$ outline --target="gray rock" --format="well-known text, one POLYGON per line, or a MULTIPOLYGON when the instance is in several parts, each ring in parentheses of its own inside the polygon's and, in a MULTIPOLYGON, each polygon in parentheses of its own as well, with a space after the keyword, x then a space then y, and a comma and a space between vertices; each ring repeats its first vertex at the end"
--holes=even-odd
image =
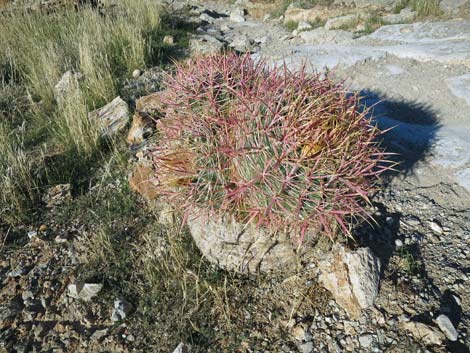
POLYGON ((429 226, 433 231, 434 232, 438 234, 442 234, 443 233, 443 229, 441 225, 436 221, 430 221, 429 224, 429 226))
POLYGON ((416 18, 417 14, 417 12, 407 8, 401 10, 399 14, 391 14, 383 16, 382 17, 383 22, 387 24, 395 24, 411 22, 416 18))
POLYGON ((133 305, 129 302, 128 302, 124 300, 118 299, 114 301, 114 307, 111 318, 112 321, 120 321, 124 319, 131 313, 133 309, 133 305))
POLYGON ((455 15, 456 13, 457 15, 461 8, 462 8, 469 5, 470 1, 468 0, 441 0, 439 4, 441 10, 446 14, 455 15))
POLYGON ((235 8, 230 14, 230 21, 238 23, 244 22, 246 21, 245 16, 245 10, 241 8, 235 8))
POLYGON ((319 44, 333 43, 337 44, 342 43, 347 43, 353 41, 353 34, 350 32, 342 30, 327 30, 322 27, 309 31, 304 31, 299 34, 306 44, 312 44, 310 45, 319 44))
POLYGON ((65 72, 59 81, 54 88, 54 97, 59 103, 63 101, 70 92, 74 89, 78 87, 78 81, 83 78, 82 74, 78 72, 74 72, 69 70, 69 71, 65 72))
POLYGON ((249 51, 252 47, 253 41, 245 35, 245 36, 240 35, 240 36, 235 37, 233 41, 229 44, 230 47, 236 50, 241 52, 245 52, 249 51))
POLYGON ((359 318, 362 309, 372 306, 378 293, 380 274, 380 261, 372 252, 369 248, 361 248, 353 252, 340 244, 335 244, 331 252, 327 258, 319 262, 318 266, 321 272, 319 279, 322 284, 330 291, 338 304, 349 313, 351 317, 359 318))
POLYGON ((220 53, 224 47, 224 43, 212 36, 204 34, 205 35, 198 35, 190 39, 189 45, 191 54, 192 56, 203 55, 208 55, 220 53))
POLYGON ((306 342, 304 343, 299 345, 300 351, 302 353, 311 353, 313 351, 314 347, 314 346, 313 342, 306 342))
POLYGON ((94 283, 82 283, 78 284, 68 284, 68 295, 73 298, 78 299, 85 301, 89 301, 98 294, 101 290, 103 286, 102 284, 94 283))
POLYGON ((357 14, 348 14, 350 15, 341 16, 329 19, 328 20, 325 24, 324 28, 328 30, 334 29, 338 29, 342 27, 346 27, 353 26, 360 18, 361 17, 357 14))
POLYGON ((442 314, 435 319, 435 323, 438 325, 441 330, 450 341, 457 341, 458 337, 458 333, 454 326, 450 320, 446 315, 442 314))
POLYGON ((130 115, 128 106, 126 102, 119 97, 116 97, 115 99, 106 105, 89 113, 88 115, 90 122, 95 123, 99 128, 103 136, 112 136, 124 129, 129 121, 130 115))
POLYGON ((401 327, 406 331, 410 332, 412 336, 416 339, 421 341, 427 345, 441 345, 444 339, 444 335, 438 330, 423 323, 411 321, 406 322, 402 322, 401 327))
POLYGON ((369 348, 372 344, 374 341, 374 336, 370 334, 367 334, 359 336, 359 342, 361 346, 361 347, 365 348, 369 348))
POLYGON ((334 0, 334 4, 337 5, 346 5, 350 6, 354 5, 358 8, 365 8, 369 7, 374 8, 384 8, 388 6, 392 6, 395 2, 395 0, 334 0))

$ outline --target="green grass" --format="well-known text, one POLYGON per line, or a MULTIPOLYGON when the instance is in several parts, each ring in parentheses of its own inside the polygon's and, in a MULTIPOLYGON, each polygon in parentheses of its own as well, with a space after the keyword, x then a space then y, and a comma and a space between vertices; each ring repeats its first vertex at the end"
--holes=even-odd
POLYGON ((419 18, 423 18, 436 17, 442 16, 444 14, 440 8, 438 0, 401 0, 396 2, 393 8, 393 12, 397 14, 403 9, 407 7, 411 7, 413 11, 416 11, 419 18))
POLYGON ((120 94, 125 81, 135 69, 159 65, 178 55, 180 48, 187 44, 187 25, 178 27, 182 23, 171 19, 152 0, 123 0, 118 6, 107 9, 104 16, 92 8, 58 10, 49 14, 16 12, 10 16, 0 18, 0 190, 0 222, 11 224, 28 219, 45 189, 56 183, 72 183, 75 189, 82 187, 91 176, 95 167, 107 160, 112 153, 120 153, 114 146, 114 140, 100 138, 98 130, 88 119, 88 112, 107 103, 120 94), (64 73, 69 70, 82 73, 82 79, 74 81, 65 99, 57 101, 54 96, 54 88, 64 73), (167 33, 175 36, 177 44, 173 46, 163 45, 162 40, 167 33))

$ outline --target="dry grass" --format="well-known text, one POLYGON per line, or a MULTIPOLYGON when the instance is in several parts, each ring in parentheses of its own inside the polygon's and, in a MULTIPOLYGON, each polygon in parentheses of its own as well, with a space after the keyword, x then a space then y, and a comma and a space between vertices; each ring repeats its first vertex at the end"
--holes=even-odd
POLYGON ((104 153, 110 148, 103 148, 96 128, 89 123, 87 115, 89 111, 106 103, 118 95, 123 81, 135 68, 143 68, 150 57, 159 55, 155 38, 160 31, 160 8, 151 0, 123 0, 118 6, 107 11, 105 17, 93 8, 61 10, 50 14, 17 12, 11 16, 0 18, 0 107, 1 125, 0 170, 1 176, 0 219, 9 223, 21 220, 36 199, 40 197, 41 188, 55 182, 72 182, 104 153), (54 87, 64 73, 69 70, 82 73, 82 80, 73 83, 67 96, 59 102, 54 98, 54 87), (40 155, 57 156, 53 159, 47 157, 41 162, 40 155))

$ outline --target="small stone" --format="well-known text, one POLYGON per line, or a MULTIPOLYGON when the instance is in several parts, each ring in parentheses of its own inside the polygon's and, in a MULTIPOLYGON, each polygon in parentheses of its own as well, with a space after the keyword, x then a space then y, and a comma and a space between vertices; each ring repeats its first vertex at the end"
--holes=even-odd
POLYGON ((43 224, 41 224, 39 228, 39 231, 43 233, 47 231, 48 228, 47 225, 43 224))
POLYGON ((58 184, 49 188, 45 194, 42 199, 45 204, 47 208, 53 208, 62 205, 66 202, 72 200, 71 189, 71 184, 58 184))
POLYGON ((163 44, 168 45, 173 45, 174 43, 174 37, 170 35, 165 35, 167 36, 164 36, 163 40, 163 44))
POLYGON ((182 342, 174 349, 173 353, 189 353, 190 349, 190 347, 182 342))
POLYGON ((458 337, 458 335, 457 331, 454 326, 450 320, 446 315, 442 314, 436 318, 435 322, 450 341, 457 341, 458 337))
POLYGON ((361 347, 366 348, 370 347, 372 344, 374 340, 374 336, 369 334, 365 334, 367 335, 361 335, 359 338, 359 342, 361 346, 361 347))
POLYGON ((244 18, 245 12, 245 10, 240 8, 235 8, 230 14, 230 21, 238 23, 245 22, 245 16, 244 18))
POLYGON ((301 352, 304 353, 311 353, 313 351, 314 347, 314 346, 313 342, 305 342, 299 346, 301 352))
POLYGON ((443 229, 441 225, 436 221, 432 221, 428 223, 430 227, 435 233, 440 234, 444 233, 443 232, 443 229))
POLYGON ((112 321, 120 321, 126 318, 130 313, 133 309, 133 305, 127 301, 118 299, 114 301, 114 307, 111 318, 112 321))
POLYGON ((142 73, 141 70, 137 69, 135 69, 132 73, 132 77, 135 78, 136 78, 140 77, 142 73))
POLYGON ((292 335, 295 339, 299 341, 303 341, 305 338, 305 327, 304 329, 303 325, 297 325, 295 326, 294 326, 291 332, 292 335))
POLYGON ((103 286, 102 284, 94 283, 85 283, 83 284, 68 284, 68 290, 69 296, 76 299, 80 299, 84 301, 89 301, 98 294, 101 290, 103 286))
POLYGON ((398 249, 399 248, 403 246, 403 241, 400 239, 396 239, 395 241, 395 245, 398 249))
POLYGON ((32 239, 36 237, 38 233, 36 230, 32 230, 27 233, 27 234, 30 240, 31 239, 32 239))
POLYGON ((91 335, 90 339, 91 341, 98 340, 102 338, 107 335, 108 331, 107 329, 103 329, 101 330, 97 330, 91 335))

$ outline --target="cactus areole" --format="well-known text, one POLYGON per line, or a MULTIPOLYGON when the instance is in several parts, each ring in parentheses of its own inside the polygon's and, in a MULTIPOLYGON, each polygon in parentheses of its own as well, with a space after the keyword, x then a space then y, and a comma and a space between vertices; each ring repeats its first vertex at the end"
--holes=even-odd
POLYGON ((159 192, 188 215, 202 209, 219 215, 228 214, 235 216, 238 221, 277 231, 287 230, 301 241, 307 230, 334 238, 338 231, 350 236, 352 220, 369 218, 366 207, 379 175, 391 166, 386 160, 387 154, 379 145, 378 138, 382 132, 371 122, 369 112, 361 106, 359 96, 346 90, 342 84, 335 83, 326 74, 306 72, 305 68, 293 72, 285 66, 272 67, 263 60, 254 60, 248 55, 240 56, 229 54, 197 58, 178 64, 174 73, 166 78, 166 90, 162 96, 162 117, 157 124, 159 142, 152 152, 159 192))

